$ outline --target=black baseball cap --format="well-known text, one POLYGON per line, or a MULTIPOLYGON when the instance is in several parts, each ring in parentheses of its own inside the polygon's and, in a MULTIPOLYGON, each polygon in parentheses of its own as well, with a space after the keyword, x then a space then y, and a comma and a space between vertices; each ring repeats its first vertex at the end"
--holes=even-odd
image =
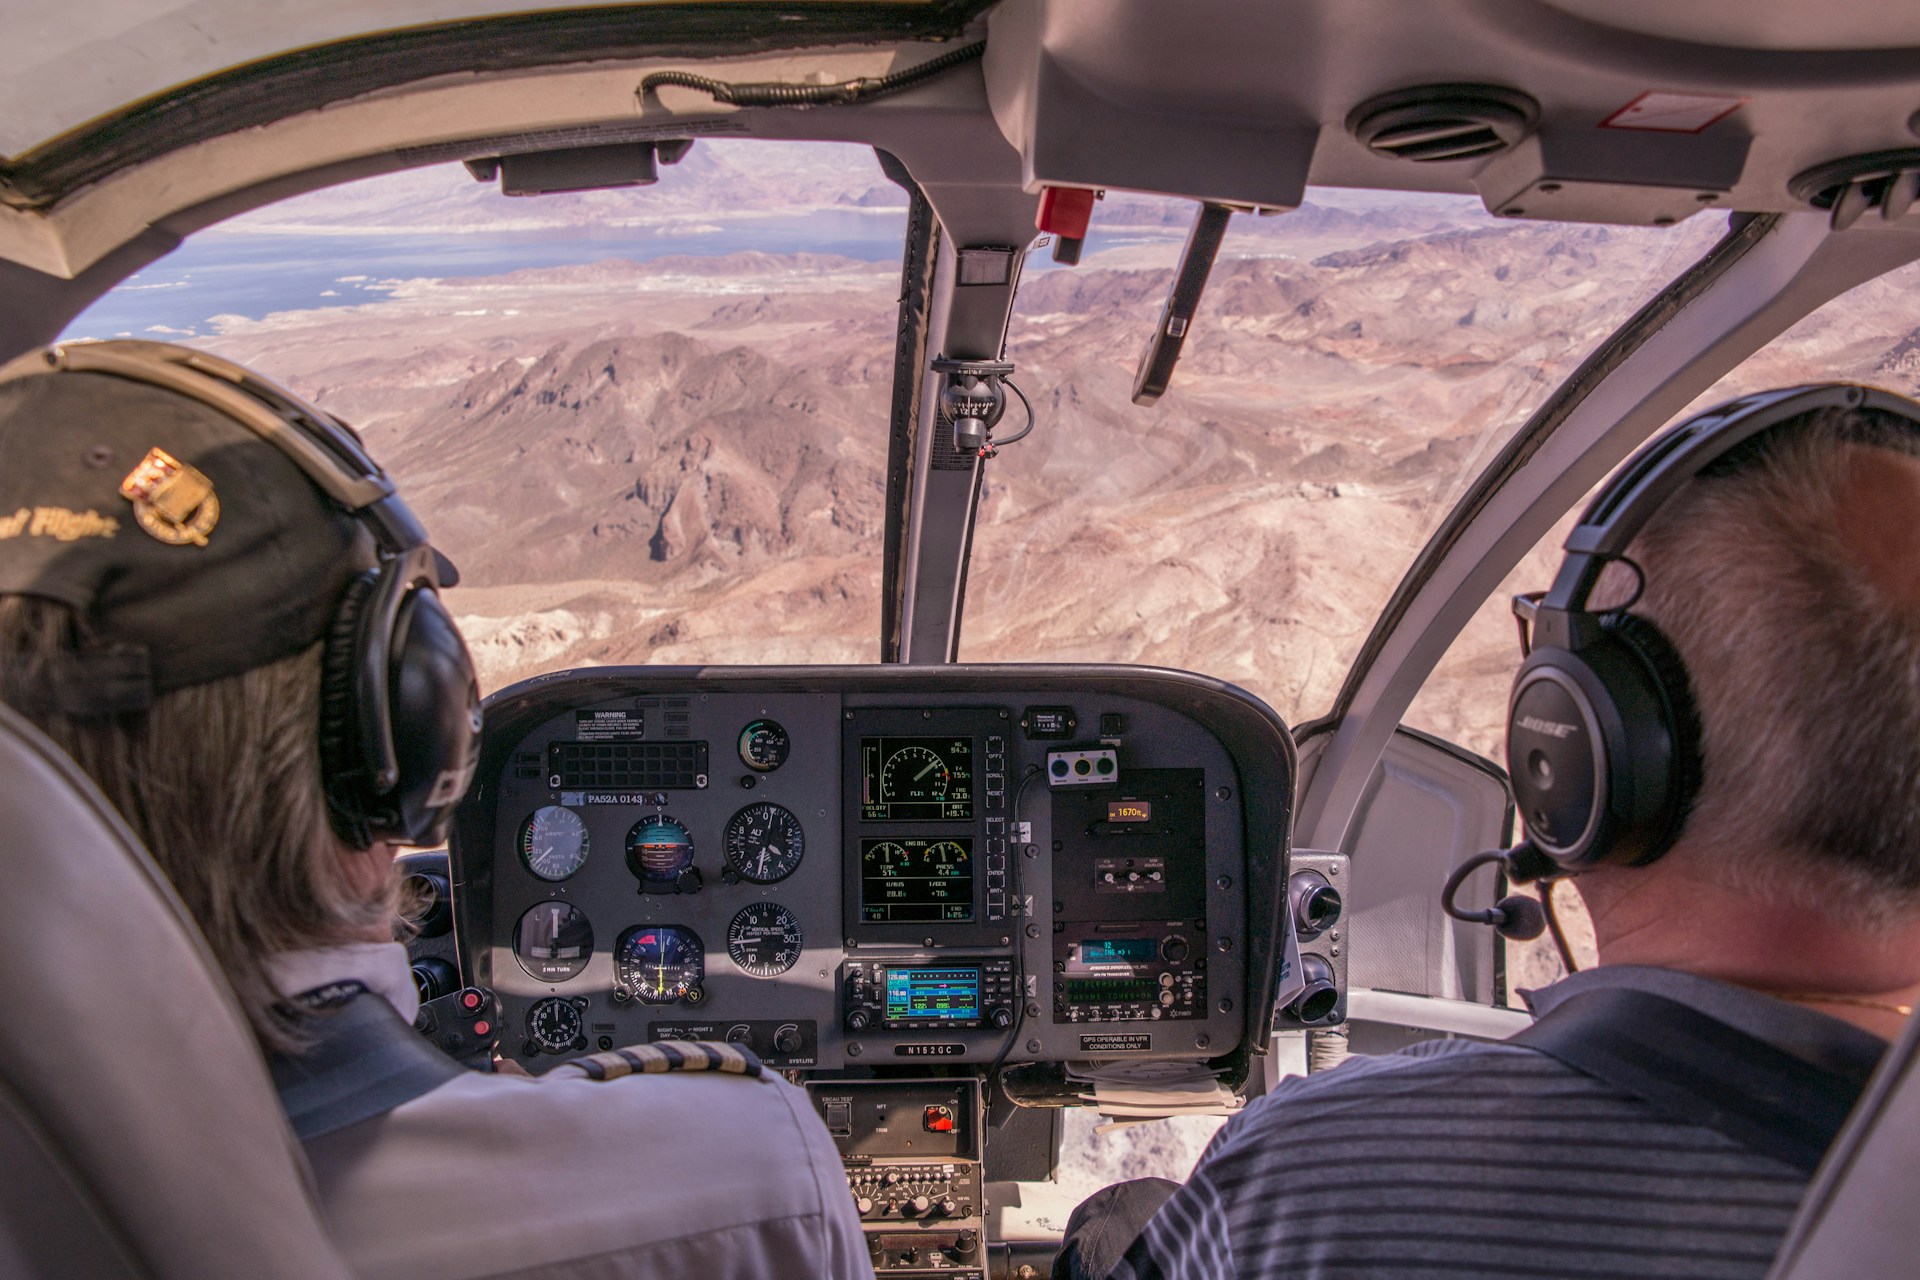
POLYGON ((233 676, 300 652, 326 636, 348 584, 376 564, 376 543, 364 523, 322 491, 285 451, 204 398, 109 372, 60 370, 54 353, 34 353, 0 369, 0 592, 56 600, 74 609, 82 629, 82 650, 71 671, 56 672, 41 689, 7 689, 7 696, 82 715, 140 710, 154 695, 233 676))

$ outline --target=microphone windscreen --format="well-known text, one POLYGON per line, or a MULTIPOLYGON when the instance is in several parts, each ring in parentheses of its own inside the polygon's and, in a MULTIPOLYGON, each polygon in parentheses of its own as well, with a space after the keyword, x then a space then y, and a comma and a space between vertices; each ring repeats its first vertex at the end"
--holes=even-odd
POLYGON ((1502 898, 1494 905, 1499 917, 1495 927, 1500 936, 1519 941, 1528 941, 1539 937, 1546 929, 1546 916, 1541 904, 1532 897, 1516 894, 1502 898))

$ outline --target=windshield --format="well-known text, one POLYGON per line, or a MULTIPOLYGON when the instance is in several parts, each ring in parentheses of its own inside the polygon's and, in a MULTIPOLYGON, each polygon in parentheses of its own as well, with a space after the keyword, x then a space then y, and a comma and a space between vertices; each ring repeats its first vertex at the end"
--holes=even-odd
POLYGON ((885 450, 906 194, 883 177, 871 150, 851 145, 701 142, 653 188, 509 200, 455 164, 362 182, 278 204, 210 230, 106 296, 72 325, 67 336, 164 338, 198 344, 282 379, 358 427, 464 577, 449 596, 489 690, 542 670, 601 663, 877 661, 885 450))
POLYGON ((1129 403, 1135 359, 1159 311, 1193 204, 1118 196, 1098 205, 1082 266, 1030 274, 1018 297, 1008 354, 1035 406, 1038 429, 991 464, 974 545, 961 657, 971 661, 1135 661, 1198 670, 1234 681, 1263 697, 1291 723, 1325 712, 1380 609, 1436 524, 1502 443, 1597 343, 1696 259, 1725 231, 1724 215, 1700 215, 1673 229, 1641 229, 1501 220, 1464 198, 1313 190, 1301 210, 1272 217, 1235 216, 1169 392, 1151 409, 1129 403))

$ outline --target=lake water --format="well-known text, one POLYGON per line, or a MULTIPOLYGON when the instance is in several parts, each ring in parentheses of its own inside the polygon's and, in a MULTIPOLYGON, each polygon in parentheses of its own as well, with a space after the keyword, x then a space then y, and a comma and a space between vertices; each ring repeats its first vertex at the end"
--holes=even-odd
POLYGON ((127 280, 74 320, 63 336, 168 338, 208 333, 211 317, 232 314, 256 319, 275 311, 358 305, 379 300, 397 280, 430 277, 483 276, 530 268, 581 264, 616 258, 643 261, 670 255, 716 256, 747 250, 838 254, 866 261, 897 261, 905 231, 905 209, 879 212, 823 211, 793 217, 717 220, 706 234, 661 234, 649 227, 497 233, 352 235, 203 234, 127 280))

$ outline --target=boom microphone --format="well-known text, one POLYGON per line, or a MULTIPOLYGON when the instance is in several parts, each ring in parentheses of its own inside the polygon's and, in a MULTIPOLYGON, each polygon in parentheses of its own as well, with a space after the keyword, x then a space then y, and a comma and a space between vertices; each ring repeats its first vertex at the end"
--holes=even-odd
POLYGON ((1537 939, 1545 930, 1548 921, 1539 901, 1525 895, 1511 894, 1502 898, 1493 907, 1477 910, 1466 910, 1455 905, 1455 897, 1469 875, 1479 867, 1493 863, 1501 864, 1511 882, 1523 883, 1540 878, 1553 864, 1530 842, 1523 842, 1511 850, 1497 850, 1480 853, 1460 864, 1446 880, 1441 899, 1442 908, 1451 917, 1464 922, 1490 925, 1502 937, 1518 941, 1537 939))

